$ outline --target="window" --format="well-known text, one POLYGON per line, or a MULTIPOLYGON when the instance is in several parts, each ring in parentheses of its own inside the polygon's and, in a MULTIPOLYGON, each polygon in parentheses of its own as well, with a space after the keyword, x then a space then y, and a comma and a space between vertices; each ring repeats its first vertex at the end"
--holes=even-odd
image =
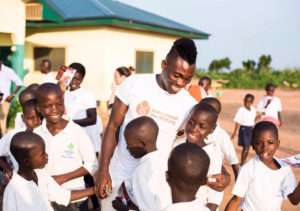
POLYGON ((58 70, 61 65, 65 65, 65 48, 57 48, 39 47, 35 47, 34 50, 34 62, 35 70, 39 70, 40 69, 40 65, 43 59, 49 59, 52 63, 52 70, 58 70))
POLYGON ((154 54, 153 52, 137 51, 136 52, 136 72, 139 73, 152 73, 153 71, 153 60, 154 54))

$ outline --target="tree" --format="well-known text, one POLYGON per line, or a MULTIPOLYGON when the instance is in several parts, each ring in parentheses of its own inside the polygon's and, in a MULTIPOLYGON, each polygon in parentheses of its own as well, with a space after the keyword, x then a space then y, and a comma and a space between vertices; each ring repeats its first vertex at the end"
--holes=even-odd
POLYGON ((212 61, 209 66, 209 71, 212 71, 219 72, 223 69, 230 69, 231 64, 231 60, 227 57, 222 59, 217 60, 219 59, 212 60, 212 61))
POLYGON ((270 55, 263 55, 261 56, 260 56, 257 68, 258 72, 264 71, 268 71, 272 68, 270 67, 272 59, 270 55))
POLYGON ((243 68, 248 71, 253 71, 253 73, 256 69, 255 70, 256 66, 256 62, 253 60, 248 59, 248 60, 242 62, 243 68))

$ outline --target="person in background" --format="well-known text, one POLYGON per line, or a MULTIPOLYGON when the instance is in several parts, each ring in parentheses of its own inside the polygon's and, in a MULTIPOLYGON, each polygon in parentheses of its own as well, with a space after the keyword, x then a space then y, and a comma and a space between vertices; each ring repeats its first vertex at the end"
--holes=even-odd
POLYGON ((231 138, 233 140, 236 135, 236 132, 239 131, 238 134, 238 146, 242 146, 241 161, 242 166, 245 162, 247 158, 249 150, 249 148, 251 145, 252 131, 255 124, 256 114, 256 109, 252 106, 254 101, 254 95, 250 94, 246 94, 243 101, 244 101, 244 105, 240 107, 235 115, 234 119, 235 125, 231 138))
POLYGON ((198 83, 200 87, 201 100, 202 99, 203 99, 207 97, 212 97, 211 93, 208 91, 211 89, 211 85, 212 81, 210 77, 206 76, 204 76, 199 79, 199 83, 198 83))
POLYGON ((265 86, 266 95, 261 98, 257 105, 258 119, 260 121, 269 121, 273 123, 277 126, 281 126, 282 124, 282 118, 281 114, 282 110, 282 105, 281 101, 278 97, 274 96, 276 88, 275 84, 269 83, 265 86))
POLYGON ((51 71, 52 65, 51 61, 48 59, 43 59, 40 65, 40 70, 43 76, 41 83, 57 83, 56 76, 56 74, 55 73, 51 71))
POLYGON ((2 133, 6 133, 6 120, 10 103, 14 98, 23 85, 22 81, 16 73, 11 68, 4 65, 2 61, 0 59, 0 93, 2 93, 1 101, 0 102, 0 106, 2 107, 0 110, 2 110, 2 114, 0 120, 0 125, 2 133), (11 93, 10 90, 12 82, 14 82, 16 86, 15 90, 11 93))

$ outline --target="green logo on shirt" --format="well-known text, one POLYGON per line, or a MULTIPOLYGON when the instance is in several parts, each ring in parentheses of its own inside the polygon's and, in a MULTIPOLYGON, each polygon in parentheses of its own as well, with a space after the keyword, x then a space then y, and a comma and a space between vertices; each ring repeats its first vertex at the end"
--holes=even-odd
POLYGON ((66 147, 71 151, 74 149, 74 145, 75 144, 71 143, 66 147))

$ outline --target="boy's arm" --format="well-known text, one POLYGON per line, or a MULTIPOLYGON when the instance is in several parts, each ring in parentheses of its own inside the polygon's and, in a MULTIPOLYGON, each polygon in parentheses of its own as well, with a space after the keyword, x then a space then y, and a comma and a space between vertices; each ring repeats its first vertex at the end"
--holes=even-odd
POLYGON ((90 108, 86 110, 86 113, 87 117, 82 119, 73 120, 74 122, 83 127, 84 127, 96 124, 97 116, 96 108, 90 108))
POLYGON ((238 130, 240 125, 239 124, 235 122, 235 126, 231 136, 231 140, 233 140, 235 138, 237 131, 238 130))
POLYGON ((222 166, 222 170, 221 174, 217 174, 213 175, 209 178, 208 177, 207 185, 211 188, 215 190, 220 192, 225 190, 224 189, 230 184, 230 175, 224 166, 222 166))
POLYGON ((75 170, 74 171, 59 175, 52 176, 55 181, 60 185, 73 179, 84 176, 89 173, 84 167, 81 167, 75 170))
POLYGON ((239 207, 241 203, 241 198, 237 196, 233 196, 226 206, 225 211, 235 211, 239 210, 239 207))
POLYGON ((282 126, 283 122, 282 121, 281 112, 278 112, 278 113, 279 126, 282 126))
POLYGON ((83 190, 72 190, 71 193, 70 201, 73 201, 78 200, 82 198, 90 196, 95 194, 95 187, 90 187, 92 188, 88 188, 83 190))
POLYGON ((121 101, 118 97, 116 97, 113 106, 112 111, 107 127, 105 131, 103 140, 102 144, 101 155, 99 162, 100 163, 100 167, 96 174, 96 185, 97 185, 100 197, 104 198, 108 196, 107 194, 107 190, 111 190, 112 188, 112 183, 109 172, 109 164, 115 148, 117 144, 116 135, 115 135, 117 130, 122 123, 124 119, 128 109, 128 106, 121 101))
POLYGON ((300 183, 299 181, 298 185, 292 193, 288 195, 288 198, 290 202, 294 205, 295 205, 299 204, 300 200, 300 183))

